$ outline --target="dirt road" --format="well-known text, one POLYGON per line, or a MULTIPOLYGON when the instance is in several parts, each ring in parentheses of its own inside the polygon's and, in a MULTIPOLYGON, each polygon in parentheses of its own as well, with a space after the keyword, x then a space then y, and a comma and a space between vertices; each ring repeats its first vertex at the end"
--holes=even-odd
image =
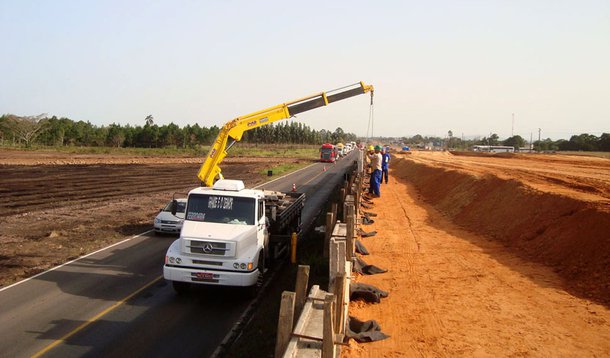
POLYGON ((390 270, 384 274, 357 277, 356 281, 372 284, 391 293, 379 304, 350 303, 350 314, 363 320, 374 318, 391 337, 383 341, 359 345, 354 343, 341 354, 346 357, 439 356, 608 356, 610 352, 610 275, 609 210, 610 162, 594 158, 560 157, 476 157, 456 156, 446 153, 415 153, 402 159, 394 157, 389 185, 382 185, 382 199, 375 199, 376 223, 363 229, 379 231, 376 237, 361 239, 372 255, 363 257, 367 262, 390 270))

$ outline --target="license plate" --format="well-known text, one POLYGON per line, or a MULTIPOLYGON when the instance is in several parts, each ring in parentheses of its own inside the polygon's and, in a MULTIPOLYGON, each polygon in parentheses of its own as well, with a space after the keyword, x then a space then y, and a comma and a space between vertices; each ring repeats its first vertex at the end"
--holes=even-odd
POLYGON ((199 279, 204 279, 206 280, 213 279, 213 273, 201 272, 197 272, 196 274, 195 272, 195 277, 197 277, 199 279))

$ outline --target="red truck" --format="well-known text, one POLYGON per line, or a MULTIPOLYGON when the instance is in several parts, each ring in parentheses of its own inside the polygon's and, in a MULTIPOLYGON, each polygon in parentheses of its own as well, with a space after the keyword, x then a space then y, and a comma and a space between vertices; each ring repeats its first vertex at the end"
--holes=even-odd
POLYGON ((323 162, 335 162, 337 158, 337 151, 336 147, 332 144, 328 143, 326 143, 321 146, 320 151, 320 161, 323 162))

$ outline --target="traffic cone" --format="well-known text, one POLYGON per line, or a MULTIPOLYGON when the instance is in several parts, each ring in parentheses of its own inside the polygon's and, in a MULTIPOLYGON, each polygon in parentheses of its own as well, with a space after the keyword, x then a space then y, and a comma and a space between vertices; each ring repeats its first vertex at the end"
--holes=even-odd
POLYGON ((292 192, 296 192, 296 185, 297 184, 293 183, 292 188, 292 192))
POLYGON ((325 172, 327 170, 325 165, 323 168, 323 172, 325 172))

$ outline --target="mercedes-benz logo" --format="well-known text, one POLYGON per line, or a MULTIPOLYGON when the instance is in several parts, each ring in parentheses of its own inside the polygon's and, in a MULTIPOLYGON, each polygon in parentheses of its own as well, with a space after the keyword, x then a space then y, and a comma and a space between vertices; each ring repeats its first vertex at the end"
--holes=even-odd
POLYGON ((210 243, 208 243, 203 246, 203 252, 206 253, 212 253, 213 249, 214 249, 212 244, 210 243))

